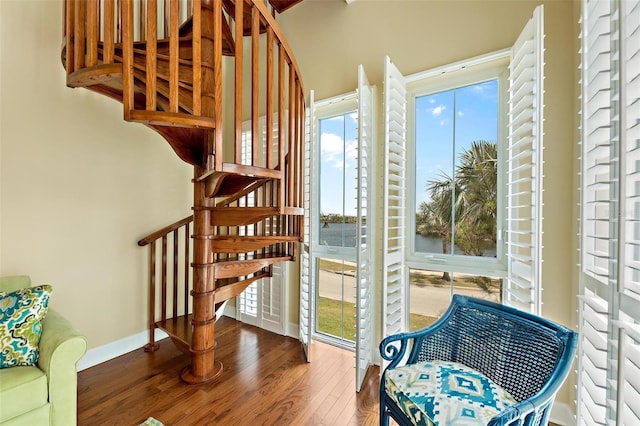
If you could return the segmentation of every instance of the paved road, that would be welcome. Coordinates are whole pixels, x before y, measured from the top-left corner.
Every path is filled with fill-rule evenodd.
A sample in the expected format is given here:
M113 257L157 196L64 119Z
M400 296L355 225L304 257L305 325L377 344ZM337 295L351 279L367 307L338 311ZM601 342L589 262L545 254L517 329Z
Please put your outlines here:
M411 297L410 298L411 312L423 315L432 316L439 316L449 305L451 296L449 287L428 285L423 286L411 285L410 290ZM342 275L337 273L321 270L320 273L320 296L340 300L342 288ZM345 300L351 302L355 303L355 285L356 281L354 276L344 275L344 284ZM486 299L497 300L497 294L489 295L481 289L467 288L456 288L455 292L457 293Z

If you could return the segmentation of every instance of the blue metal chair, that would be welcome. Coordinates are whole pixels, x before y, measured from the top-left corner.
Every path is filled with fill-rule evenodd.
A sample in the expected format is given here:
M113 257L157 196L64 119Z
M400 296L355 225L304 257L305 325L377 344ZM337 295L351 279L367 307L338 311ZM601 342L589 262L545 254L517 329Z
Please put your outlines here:
M577 333L543 318L506 306L483 300L455 294L448 310L432 325L422 330L392 335L382 340L380 350L383 359L390 362L383 372L380 384L380 425L388 426L390 416L400 425L438 425L485 424L489 426L504 425L547 425L551 406L558 390L570 371L577 344ZM481 403L481 409L488 418L482 421L470 405ZM476 401L485 398L491 401Z

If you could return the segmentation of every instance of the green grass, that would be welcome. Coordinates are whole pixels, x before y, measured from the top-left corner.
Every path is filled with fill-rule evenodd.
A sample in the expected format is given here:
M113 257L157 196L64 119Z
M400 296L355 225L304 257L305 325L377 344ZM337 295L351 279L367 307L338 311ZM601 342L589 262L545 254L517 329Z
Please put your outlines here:
M317 313L317 318L318 322L317 331L329 335L344 339L355 343L355 335L356 331L355 324L355 307L353 303L347 302L341 302L338 300L320 297ZM434 322L437 318L415 314L410 314L410 330L418 330ZM342 327L342 308L344 311L344 330Z
M454 273L453 287L462 288L482 288L489 289L492 293L499 292L501 288L501 280L494 278L486 278L477 276L458 273ZM422 287L429 285L438 286L449 285L448 281L442 281L443 272L426 271L414 269L410 269L410 284ZM319 259L319 270L342 273L342 262L328 259ZM352 262L345 262L345 270L354 270L356 265Z
M322 333L355 342L355 307L353 303L320 297L317 313L317 331ZM482 288L489 289L492 293L501 290L501 279L492 279L463 274L454 274L453 286L463 288ZM449 285L448 281L443 281L441 272L426 271L410 269L410 283L419 287ZM409 323L409 331L418 330L431 324L438 318L416 314L410 314ZM343 273L343 262L326 259L319 259L319 269L331 272ZM344 270L355 270L354 262L344 262ZM344 328L341 326L344 314Z

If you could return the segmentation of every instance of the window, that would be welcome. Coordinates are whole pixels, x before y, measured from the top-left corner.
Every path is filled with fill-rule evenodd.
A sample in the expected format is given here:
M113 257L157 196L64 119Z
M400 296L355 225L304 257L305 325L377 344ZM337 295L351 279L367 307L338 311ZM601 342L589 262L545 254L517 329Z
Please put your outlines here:
M414 222L415 235L412 253L435 255L481 256L496 257L498 222L497 214L504 209L504 200L498 198L498 175L503 173L504 164L498 161L498 149L504 148L504 139L498 140L500 101L499 90L504 91L504 81L500 84L498 77L487 81L479 81L465 86L434 92L426 85L425 94L413 93L413 126L414 132L408 146L413 147L413 162L408 166L413 168ZM503 74L507 70L503 67L496 69L496 74Z
M541 193L543 80L543 10L539 6L512 48L405 77L390 60L386 58L384 86L385 163L383 261L383 335L404 331L423 321L432 320L448 306L452 293L459 292L498 301L535 313L540 313L541 223ZM419 299L440 300L441 306L426 308Z
M320 216L317 222L319 228L317 232L319 245L330 247L356 247L356 188L357 158L357 118L355 110L331 116L327 116L318 120L319 142L318 170L319 178L319 210Z
M640 68L637 63L640 58L640 1L608 1L583 0L582 5L581 36L582 42L582 103L581 224L579 325L581 338L578 359L578 424L597 425L621 424L640 424Z
M352 348L355 343L355 268L357 223L356 194L357 156L357 101L354 93L335 99L315 103L315 118L317 133L315 163L318 206L311 219L317 237L312 243L312 259L316 269L315 332L317 336L333 343Z
M375 230L368 224L375 223L377 192L375 187L369 185L371 171L375 170L375 87L370 85L363 67L359 66L357 92L315 103L312 90L306 131L308 143L305 155L305 240L301 249L300 334L307 360L311 359L313 337L318 336L331 342L355 350L356 391L360 390L368 369L372 364L377 347L374 341L374 258Z
M411 231L407 239L407 263L416 268L410 270L408 284L409 312L409 330L418 329L438 318L448 306L453 292L496 301L502 300L502 279L505 269L503 240L498 247L498 234L503 228L503 213L506 203L505 195L504 180L497 177L504 175L505 166L503 153L506 143L505 120L499 118L505 112L507 57L483 64L482 70L465 67L444 78L440 75L418 79L409 86L409 133L408 144L409 192L411 209L407 218ZM504 272L497 278L490 277L497 270Z

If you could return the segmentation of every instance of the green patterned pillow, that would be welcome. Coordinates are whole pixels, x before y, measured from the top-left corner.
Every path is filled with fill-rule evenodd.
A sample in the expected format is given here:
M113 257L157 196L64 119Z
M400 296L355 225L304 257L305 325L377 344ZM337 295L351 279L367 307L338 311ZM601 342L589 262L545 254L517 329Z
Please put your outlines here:
M9 293L0 292L0 368L4 368L23 365L34 365L38 360L39 353L38 348L42 332L41 320L45 317L52 288L49 284L22 289Z

